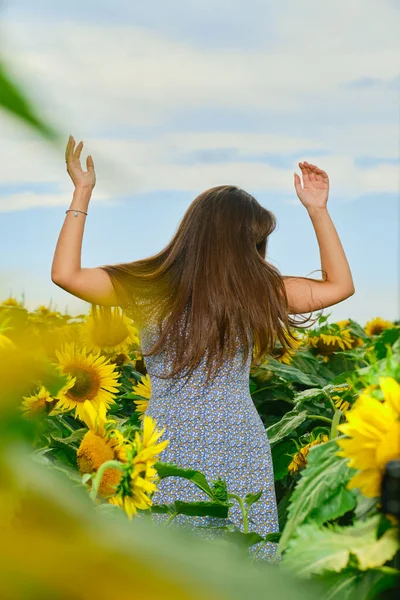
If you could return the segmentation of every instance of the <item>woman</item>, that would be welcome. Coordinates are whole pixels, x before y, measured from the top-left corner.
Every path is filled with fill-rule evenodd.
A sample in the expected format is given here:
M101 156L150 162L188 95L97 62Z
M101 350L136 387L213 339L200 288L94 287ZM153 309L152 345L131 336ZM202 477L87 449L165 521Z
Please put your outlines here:
M287 315L309 312L331 306L351 296L355 291L349 266L336 230L327 210L329 180L326 172L307 162L300 163L304 188L298 175L294 174L294 184L298 198L307 210L317 235L324 280L282 276L277 269L265 260L268 237L277 225L274 215L243 190L233 185L221 185L202 192L189 206L174 237L164 250L149 258L127 263L81 269L81 249L84 226L91 194L96 182L92 156L87 157L87 172L82 171L80 160L83 142L76 145L71 135L66 150L67 171L76 187L56 247L52 268L52 281L70 293L95 305L119 306L133 317L141 335L142 351L151 381L152 393L146 410L165 431L162 439L169 439L170 443L161 455L161 460L200 470L211 482L220 477L226 481L228 491L243 497L248 493L262 492L261 498L249 509L249 530L264 535L279 531L271 452L267 434L249 393L249 373L252 360L256 364L271 353L278 339L284 349L290 348L290 325L299 326ZM161 480L153 498L153 503L162 504L179 500L209 500L192 482L176 477ZM179 516L173 521L187 526L206 536L215 535L210 529L200 529L201 525L221 525L227 522L216 518ZM259 552L257 558L271 560L276 550L276 543L251 547L250 553ZM244 531L239 504L235 501L229 512L229 521ZM166 516L153 514L154 519L163 520Z

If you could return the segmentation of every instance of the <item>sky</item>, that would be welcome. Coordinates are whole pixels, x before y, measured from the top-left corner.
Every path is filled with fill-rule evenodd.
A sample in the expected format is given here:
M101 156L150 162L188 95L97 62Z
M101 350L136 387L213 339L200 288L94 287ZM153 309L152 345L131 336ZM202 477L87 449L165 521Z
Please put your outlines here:
M306 160L327 171L330 179L329 212L339 235L352 272L355 295L323 311L330 321L351 318L363 324L377 316L391 320L400 319L400 68L400 2L396 0L339 0L326 2L285 0L152 0L140 3L123 0L105 2L86 0L58 3L48 0L0 2L0 52L12 74L39 107L41 116L62 132L84 142L81 160L84 166L87 154L93 155L97 180L86 219L82 253L82 268L136 260L159 252L171 239L191 201L206 188L228 183L244 188L276 216L278 225L268 241L268 259L285 275L321 278L319 247L309 215L295 194L293 172L301 173L297 163ZM0 300L12 295L32 310L42 303L73 315L89 312L90 305L59 288L51 280L51 266L58 237L72 198L73 184L65 170L64 150L57 151L39 135L0 109Z

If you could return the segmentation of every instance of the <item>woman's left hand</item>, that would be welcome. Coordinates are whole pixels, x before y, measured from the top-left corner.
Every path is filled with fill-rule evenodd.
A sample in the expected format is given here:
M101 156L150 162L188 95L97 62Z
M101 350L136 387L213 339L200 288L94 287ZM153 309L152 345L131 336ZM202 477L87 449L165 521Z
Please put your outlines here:
M80 162L80 156L83 146L83 142L81 141L74 151L75 143L73 136L70 136L66 148L65 156L67 167L67 171L71 178L76 188L85 188L94 189L96 182L96 178L92 156L89 154L86 160L87 171L83 171Z

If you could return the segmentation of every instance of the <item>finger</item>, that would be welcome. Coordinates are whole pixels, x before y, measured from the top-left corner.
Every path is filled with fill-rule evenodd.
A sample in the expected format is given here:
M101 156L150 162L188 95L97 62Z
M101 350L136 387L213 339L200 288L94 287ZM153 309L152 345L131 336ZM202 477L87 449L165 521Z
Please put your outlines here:
M328 178L328 176L326 172L322 169L313 164L307 163L308 165L312 167L317 175L324 178Z
M323 177L324 178L328 178L328 177L327 173L323 170L322 169L318 169L318 171L319 175Z
M69 162L72 160L73 156L73 151L75 143L75 141L72 135L71 134L67 147L67 155L66 159L68 163Z
M299 165L302 171L303 179L304 183L307 181L309 181L309 171L305 163L303 162L302 164L300 161Z
M91 155L88 155L87 160L86 158L87 171L94 170L94 165L93 160Z
M80 158L81 153L83 146L83 141L81 141L77 146L74 153L74 159L75 159L79 160Z
M322 170L314 164L306 162L305 164L315 173L322 172Z
M315 165L311 164L306 161L304 163L306 168L309 179L309 181L315 181L316 177L315 176L316 174L315 167L316 169Z
M66 162L68 161L69 157L70 148L72 140L71 141L72 136L70 135L67 142L65 153L65 158Z
M294 173L294 183L296 190L298 190L302 189L301 182L301 180L298 174L296 173Z

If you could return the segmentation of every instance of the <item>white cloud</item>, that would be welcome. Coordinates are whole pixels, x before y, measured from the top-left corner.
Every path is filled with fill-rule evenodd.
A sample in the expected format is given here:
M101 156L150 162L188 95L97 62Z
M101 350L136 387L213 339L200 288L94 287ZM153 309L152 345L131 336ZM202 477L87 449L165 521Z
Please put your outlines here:
M293 172L301 173L295 159L291 167L286 169L273 167L265 163L240 162L240 156L257 152L290 153L301 147L303 155L298 158L321 166L330 176L331 196L348 196L349 200L366 193L379 192L395 192L398 188L398 170L396 165L380 165L366 169L356 168L350 156L339 154L321 157L312 153L318 148L318 142L308 139L260 134L248 134L201 133L197 134L165 134L152 141L114 140L95 139L85 142L84 151L93 155L97 179L96 187L92 197L98 201L116 203L115 196L158 190L187 190L195 193L212 186L224 183L232 183L248 189L266 190L294 195ZM26 191L0 196L0 213L42 206L64 206L71 201L73 186L65 170L64 157L56 154L39 140L29 140L25 143L14 141L6 146L0 143L0 161L5 165L8 159L9 167L0 173L0 182L11 184L20 181L58 183L59 191L55 193ZM238 158L233 161L221 164L173 164L170 156L202 149L221 148L239 148Z
M392 58L398 47L395 7L388 2L319 3L314 0L306 0L302 3L286 2L275 6L276 44L274 49L212 49L173 39L147 28L130 25L86 25L76 20L47 23L41 15L24 20L3 19L3 53L9 60L15 75L23 81L46 115L56 124L85 142L83 160L89 152L93 155L98 179L95 196L105 201L116 194L167 189L201 190L223 182L235 182L247 188L293 193L293 172L299 159L315 162L330 174L332 192L350 197L370 192L394 192L398 190L397 166L384 165L361 169L354 166L353 157L361 155L392 158L398 155L397 121L391 124L390 115L397 119L397 90L344 88L345 83L367 77L390 80L398 75L396 62ZM5 124L0 145L0 162L8 166L0 172L0 183L9 185L25 182L55 183L60 191L55 195L33 192L11 193L1 198L0 211L64 204L72 189L65 168L63 150L57 153L15 120ZM297 115L296 133L283 126L280 134L250 133L234 125L231 132L211 131L181 133L176 131L146 134L146 127L158 127L180 112L217 109L239 110L244 115L261 110L264 132L268 126L270 113L293 123L293 115ZM234 162L223 164L175 164L175 154L211 148L238 148L240 153ZM240 155L262 153L298 155L291 168L279 169L266 164L241 161ZM145 134L133 140L128 128L143 126ZM110 130L108 139L95 132ZM124 140L112 131L126 131ZM318 150L329 154L320 157Z

